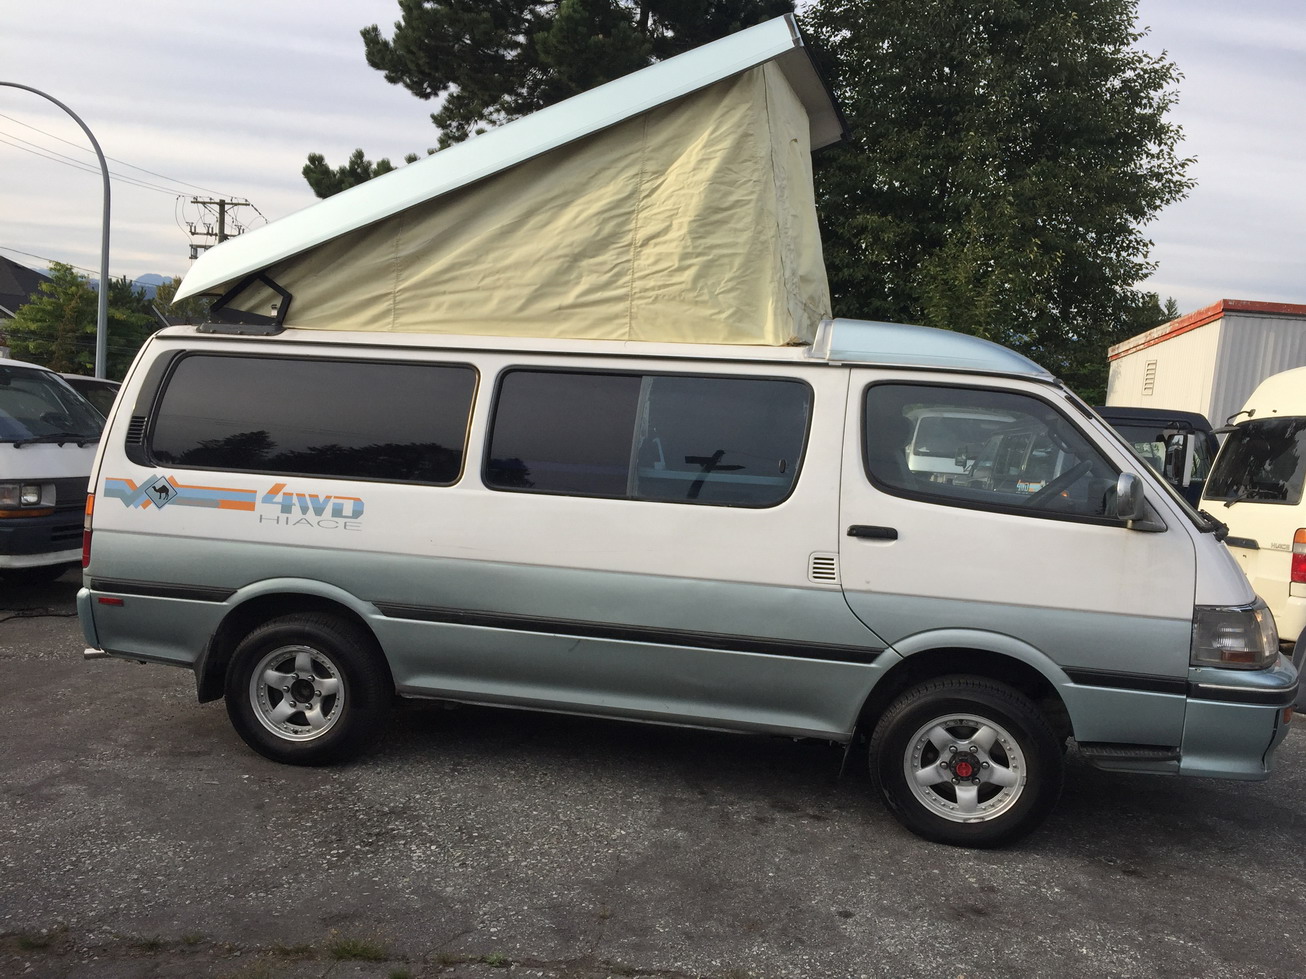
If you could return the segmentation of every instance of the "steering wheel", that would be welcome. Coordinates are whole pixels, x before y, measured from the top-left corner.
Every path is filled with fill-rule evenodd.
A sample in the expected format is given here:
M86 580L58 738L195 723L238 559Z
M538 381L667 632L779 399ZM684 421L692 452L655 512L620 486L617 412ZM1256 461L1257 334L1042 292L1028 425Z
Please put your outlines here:
M1028 504L1032 507L1040 507L1048 503L1062 491L1067 488L1092 467L1092 460L1086 460L1055 477L1028 498Z

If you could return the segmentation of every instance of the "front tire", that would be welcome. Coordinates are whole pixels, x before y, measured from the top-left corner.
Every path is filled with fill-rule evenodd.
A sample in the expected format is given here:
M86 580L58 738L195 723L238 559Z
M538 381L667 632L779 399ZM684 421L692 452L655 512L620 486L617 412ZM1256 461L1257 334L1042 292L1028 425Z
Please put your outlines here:
M327 614L297 614L274 619L252 630L237 646L226 675L225 696L228 715L236 731L251 748L274 761L302 765L328 764L350 758L368 747L383 727L395 690L381 650L369 634L353 623Z
M871 778L893 815L912 832L933 842L980 848L1006 845L1030 833L1047 817L1059 797L1063 779L1063 761L1059 742L1045 719L1029 699L1008 686L979 677L954 676L936 679L909 689L893 701L874 728L869 751Z

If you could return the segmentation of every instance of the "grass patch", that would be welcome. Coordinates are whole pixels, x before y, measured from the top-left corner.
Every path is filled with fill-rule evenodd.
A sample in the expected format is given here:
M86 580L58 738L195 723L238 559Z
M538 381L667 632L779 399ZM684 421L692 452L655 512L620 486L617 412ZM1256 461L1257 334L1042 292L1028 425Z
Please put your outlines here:
M153 954L160 952L166 947L166 942L157 936L150 937L136 937L128 939L127 943L129 947L135 951L144 953Z
M310 944L297 944L295 945L276 945L271 948L271 954L282 959L302 960L314 957L316 949Z
M46 929L22 931L13 935L13 941L19 950L30 952L48 950L65 936L68 927L62 924Z
M328 948L329 953L332 958L339 961L357 961L378 962L387 960L390 956L387 950L376 943L365 939L351 938L340 938L332 941Z
M501 968L506 967L510 964L507 956L501 953L490 953L482 956L481 961L489 966Z

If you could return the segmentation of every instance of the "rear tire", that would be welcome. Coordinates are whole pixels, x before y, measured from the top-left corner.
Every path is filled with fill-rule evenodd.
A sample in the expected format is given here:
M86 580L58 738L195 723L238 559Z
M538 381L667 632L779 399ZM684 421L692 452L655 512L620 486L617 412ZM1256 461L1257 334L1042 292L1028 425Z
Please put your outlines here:
M868 752L872 781L895 817L912 832L935 843L982 848L1002 846L1024 837L1044 821L1059 797L1063 780L1063 761L1060 743L1041 713L1028 698L1006 685L980 677L952 676L929 681L907 690L893 701L875 726Z
M372 637L362 628L336 616L314 613L283 616L255 628L238 644L226 674L225 697L229 717L238 734L253 750L275 761L303 765L329 764L349 758L369 747L383 727L395 691L383 654Z

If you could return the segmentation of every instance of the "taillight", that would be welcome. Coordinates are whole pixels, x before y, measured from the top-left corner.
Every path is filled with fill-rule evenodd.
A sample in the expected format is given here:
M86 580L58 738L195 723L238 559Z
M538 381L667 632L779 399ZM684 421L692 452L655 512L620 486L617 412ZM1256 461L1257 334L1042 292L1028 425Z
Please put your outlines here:
M1306 583L1306 528L1300 528L1295 531L1292 553L1290 579L1294 583Z
M94 506L94 494L87 494L84 517L82 545L82 555L81 566L85 570L89 565L91 550L92 528L92 517Z

